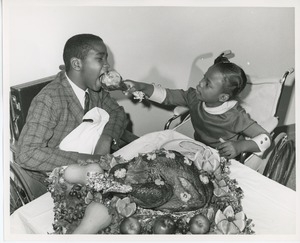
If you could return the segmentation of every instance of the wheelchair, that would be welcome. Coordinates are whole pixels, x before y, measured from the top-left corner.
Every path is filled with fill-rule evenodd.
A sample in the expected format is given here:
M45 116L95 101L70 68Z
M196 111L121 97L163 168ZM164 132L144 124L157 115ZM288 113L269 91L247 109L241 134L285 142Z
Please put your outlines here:
M294 140L288 138L288 136L285 132L277 133L275 132L279 122L279 118L276 114L280 97L282 92L283 86L288 76L294 73L294 69L292 68L283 73L281 78L276 79L272 78L267 78L261 79L248 77L247 85L239 96L241 106L250 114L251 118L255 120L267 131L271 134L272 140L271 147L261 155L259 156L253 153L244 153L239 160L242 163L254 169L260 173L286 186L291 175L295 177L295 144ZM194 130L190 121L190 115L187 107L177 106L173 111L173 115L167 121L164 126L164 130L169 129L175 130L192 138L194 138ZM226 50L219 55L216 59L220 59L224 57L230 58L234 56L231 50ZM291 187L295 188L295 184Z
M40 91L45 86L52 81L53 81L56 75L54 75L49 77L28 82L10 87L10 148L11 152L10 171L10 214L12 214L15 210L37 198L47 192L46 186L28 175L25 168L23 168L15 162L15 157L17 150L17 142L21 131L25 123L27 114L32 100ZM125 130L118 144L112 144L112 152L117 150L138 138L138 137L128 130Z

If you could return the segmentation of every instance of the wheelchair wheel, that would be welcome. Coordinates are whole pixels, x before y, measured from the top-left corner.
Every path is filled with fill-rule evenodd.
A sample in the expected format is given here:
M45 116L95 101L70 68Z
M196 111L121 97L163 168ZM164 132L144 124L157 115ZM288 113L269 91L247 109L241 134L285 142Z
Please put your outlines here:
M27 172L15 163L11 161L10 166L10 213L12 213L21 206L25 205L26 203L30 202L43 194L47 192L47 187L31 177L26 173Z
M276 181L283 185L286 185L293 170L295 166L295 145L293 140L288 139L286 134L284 133L280 133L275 139L275 145L273 151L270 156L267 164L265 169L263 173L263 175L267 176L267 177Z
M11 176L10 179L10 214L11 214L20 207L24 205L30 201L29 197L22 185L22 184L16 176L14 179Z

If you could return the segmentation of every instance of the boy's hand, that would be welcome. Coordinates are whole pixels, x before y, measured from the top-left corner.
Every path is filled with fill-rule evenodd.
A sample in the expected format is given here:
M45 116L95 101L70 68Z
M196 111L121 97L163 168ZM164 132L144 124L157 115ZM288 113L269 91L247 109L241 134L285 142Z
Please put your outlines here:
M100 139L99 139L95 148L94 154L103 155L110 154L111 149L112 139L110 136L106 135L101 135Z
M220 156L224 157L228 159L232 159L234 158L242 152L240 149L239 142L224 141L221 137L220 139L221 145L220 144L218 148L220 155Z

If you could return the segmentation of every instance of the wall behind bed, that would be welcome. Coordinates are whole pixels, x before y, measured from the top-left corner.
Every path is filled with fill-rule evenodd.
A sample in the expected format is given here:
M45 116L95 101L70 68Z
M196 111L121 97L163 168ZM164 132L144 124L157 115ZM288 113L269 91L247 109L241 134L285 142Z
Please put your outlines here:
M119 71L124 78L142 81L150 83L154 82L170 88L186 88L197 83L218 54L224 50L231 49L236 56L231 60L240 65L249 75L262 78L267 77L280 77L289 67L295 67L295 16L294 7L284 6L267 7L263 6L244 7L240 6L204 6L197 4L170 6L160 6L159 2L151 1L151 6L135 5L129 2L124 6L107 4L107 1L65 1L47 0L33 1L7 0L3 2L4 16L4 73L9 86L19 84L52 75L58 73L58 66L63 63L62 58L62 50L67 39L73 35L80 33L91 33L101 36L109 47L109 61L112 67ZM118 91L112 94L124 108L129 115L132 122L134 132L139 135L158 130L162 130L165 122L173 113L160 107L146 103L140 103L134 102ZM286 83L286 95L282 98L284 106L280 108L280 124L295 124L295 113L294 78L289 78Z

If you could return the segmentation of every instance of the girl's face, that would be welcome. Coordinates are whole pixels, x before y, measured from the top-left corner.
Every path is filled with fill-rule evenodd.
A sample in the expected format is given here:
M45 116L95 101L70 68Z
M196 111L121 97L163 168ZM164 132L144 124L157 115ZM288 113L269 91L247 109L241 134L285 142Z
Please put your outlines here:
M90 88L90 89L95 91L99 91L101 87L100 75L104 73L109 70L109 65L107 62L107 51L106 47L104 43L99 41L100 42L95 42L92 49L88 52L88 54L84 60L81 60L81 64L82 64L80 72L81 72L81 76L82 84L85 88Z
M223 84L223 77L222 73L215 67L213 66L208 69L203 78L196 87L196 90L197 98L205 103L207 106L212 107L218 106L220 105L227 100L226 98L228 95L223 93L224 91Z

